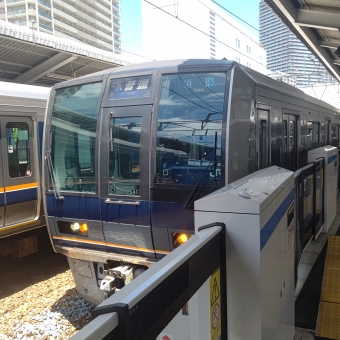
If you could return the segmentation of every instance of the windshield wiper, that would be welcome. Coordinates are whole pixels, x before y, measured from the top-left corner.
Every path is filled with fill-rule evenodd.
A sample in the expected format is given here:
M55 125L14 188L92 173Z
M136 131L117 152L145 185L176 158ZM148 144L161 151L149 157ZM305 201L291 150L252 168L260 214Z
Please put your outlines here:
M202 191L204 187L208 182L210 177L210 174L211 170L214 170L215 178L216 181L216 172L217 166L221 159L217 154L217 132L215 132L214 154L213 159L206 168L203 173L198 182L186 201L183 208L188 210L192 210L194 207L194 201L198 198Z
M59 200L63 200L64 198L65 197L60 194L60 191L57 183L55 174L51 157L51 153L50 151L46 151L46 158L48 166L50 176L52 184L53 190L54 195L55 199Z

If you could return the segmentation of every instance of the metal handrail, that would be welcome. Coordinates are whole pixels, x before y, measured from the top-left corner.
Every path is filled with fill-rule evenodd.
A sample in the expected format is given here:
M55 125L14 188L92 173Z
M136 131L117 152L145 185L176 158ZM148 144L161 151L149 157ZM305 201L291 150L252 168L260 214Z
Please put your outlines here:
M122 289L110 297L93 310L92 315L96 318L73 336L72 340L96 340L106 338L137 340L144 338L155 338L163 329L165 324L170 321L183 306L179 302L174 305L175 301L183 302L183 296L188 301L216 270L219 266L221 270L221 288L226 286L225 277L226 279L225 226L222 222L201 227L196 235L192 236L186 243L177 248L127 285ZM145 309L153 305L139 302L154 298L158 294L157 303L160 311L166 311L159 315L150 315L150 321L146 330L134 330L133 320L146 313ZM180 289L169 291L169 287L178 283L179 277L189 275L190 267L190 279L186 284L182 284ZM221 291L221 303L222 315L226 310L226 297ZM205 259L206 267L202 271L201 262L202 255ZM225 325L222 324L222 340L226 330ZM161 325L158 320L162 320Z

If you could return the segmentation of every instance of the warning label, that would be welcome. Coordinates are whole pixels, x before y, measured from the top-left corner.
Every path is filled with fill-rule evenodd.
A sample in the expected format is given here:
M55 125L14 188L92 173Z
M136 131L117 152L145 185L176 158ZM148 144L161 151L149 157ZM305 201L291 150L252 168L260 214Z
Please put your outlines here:
M211 335L211 340L216 340L220 339L221 335L221 312L220 308L221 304L220 290L220 268L210 277L210 313Z

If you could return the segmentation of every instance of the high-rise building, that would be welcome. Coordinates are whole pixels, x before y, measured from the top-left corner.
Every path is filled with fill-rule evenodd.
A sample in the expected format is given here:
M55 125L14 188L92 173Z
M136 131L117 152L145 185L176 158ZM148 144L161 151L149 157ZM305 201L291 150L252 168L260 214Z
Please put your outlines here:
M205 58L233 60L258 71L265 72L266 68L266 52L260 45L257 37L237 22L226 12L210 0L154 0L151 4L142 0L143 54L157 60L172 59Z
M121 31L120 8L120 0L15 0L0 0L0 20L4 20L17 25L24 26L30 29L82 42L101 49L119 54L121 53Z
M270 73L275 78L286 78L288 83L295 83L297 87L311 86L317 83L325 84L332 82L332 77L320 62L290 30L263 0L261 0L259 5L260 7L260 40L267 53L267 67Z

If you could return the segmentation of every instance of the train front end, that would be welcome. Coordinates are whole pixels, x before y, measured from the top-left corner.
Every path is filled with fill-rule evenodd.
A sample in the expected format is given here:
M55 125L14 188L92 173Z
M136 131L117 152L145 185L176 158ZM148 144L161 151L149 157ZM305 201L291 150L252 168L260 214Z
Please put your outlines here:
M192 208L194 200L223 186L225 182L225 164L226 126L227 95L231 62L216 62L211 72L211 64L196 62L151 63L143 66L128 66L58 84L52 89L44 131L44 156L43 173L45 194L44 201L50 234L55 250L66 255L79 293L87 300L96 305L132 280L187 239L194 233L193 212Z

